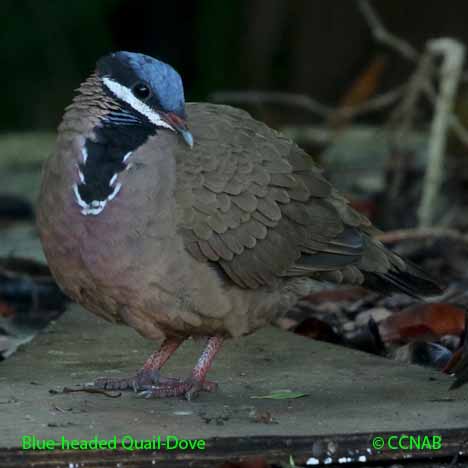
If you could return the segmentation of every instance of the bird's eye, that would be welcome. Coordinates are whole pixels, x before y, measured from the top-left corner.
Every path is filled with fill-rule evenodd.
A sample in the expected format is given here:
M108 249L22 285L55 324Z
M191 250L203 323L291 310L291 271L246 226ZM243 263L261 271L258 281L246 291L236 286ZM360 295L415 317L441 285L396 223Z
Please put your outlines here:
M151 91L148 85L144 84L146 83L138 82L140 83L135 84L132 89L133 94L139 99L144 101L148 99L151 95Z

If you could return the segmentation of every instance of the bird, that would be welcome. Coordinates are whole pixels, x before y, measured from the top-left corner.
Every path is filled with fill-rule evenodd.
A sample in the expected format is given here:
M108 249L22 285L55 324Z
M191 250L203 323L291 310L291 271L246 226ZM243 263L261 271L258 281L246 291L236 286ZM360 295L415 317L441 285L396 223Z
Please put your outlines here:
M59 126L55 150L44 165L37 212L39 234L51 272L64 292L87 310L111 322L128 325L148 339L163 342L134 375L120 378L98 377L92 385L105 389L134 390L146 398L178 397L193 399L202 391L213 391L218 386L206 378L209 369L224 340L248 335L278 319L302 297L331 283L355 284L386 293L397 291L419 297L441 293L441 288L423 270L384 247L373 235L378 231L367 218L352 208L344 197L326 180L319 165L291 139L257 120L244 110L224 105L185 102L183 82L178 72L168 64L138 52L116 51L99 58L93 72L80 85ZM206 339L206 346L188 378L171 378L161 375L161 368L187 338Z

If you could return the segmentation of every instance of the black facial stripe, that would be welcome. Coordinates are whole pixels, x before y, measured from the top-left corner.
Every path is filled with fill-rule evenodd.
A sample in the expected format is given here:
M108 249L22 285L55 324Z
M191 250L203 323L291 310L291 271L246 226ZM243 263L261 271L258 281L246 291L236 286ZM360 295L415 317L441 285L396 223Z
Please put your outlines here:
M141 124L141 119L131 113L130 113L123 110L119 112L114 112L105 117L104 122L111 125L116 125L120 124L125 125L132 125Z
M87 153L87 161L79 165L85 181L78 185L79 194L82 200L89 204L93 201L103 201L113 192L114 188L110 186L110 181L115 174L123 171L127 165L123 160L126 154L135 150L143 144L149 136L156 133L155 126L141 121L132 114L127 113L123 110L110 114L102 121L102 125L94 129L95 139L86 139L85 146Z

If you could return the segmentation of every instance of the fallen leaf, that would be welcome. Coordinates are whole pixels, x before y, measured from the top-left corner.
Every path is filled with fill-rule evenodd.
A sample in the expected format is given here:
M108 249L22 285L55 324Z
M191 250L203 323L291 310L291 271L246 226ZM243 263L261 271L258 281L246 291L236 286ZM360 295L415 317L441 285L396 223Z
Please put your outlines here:
M252 399L273 399L277 400L286 399L296 399L308 396L309 394L299 392L285 391L276 391L278 392L274 392L269 395L259 396L251 396Z
M0 316L7 317L13 317L15 314L15 308L8 304L2 301L1 303L0 301Z
M387 64L387 60L385 56L381 55L377 55L371 60L353 82L350 87L340 101L339 107L351 107L359 105L365 102L376 93L378 87Z
M346 333L346 345L352 348L378 355L385 355L386 349L379 332L378 326L374 319L371 317L365 325Z
M462 355L462 349L458 349L458 350L454 352L451 359L447 364L443 370L444 373L451 374L456 365L460 362Z
M343 339L334 331L332 326L324 321L314 317L308 317L300 323L294 329L294 333L313 339L337 344L342 343Z
M395 351L394 358L399 361L415 364L440 370L445 369L452 357L452 352L443 346L437 343L413 342L402 346Z
M428 340L433 340L445 335L460 335L464 329L464 311L461 309L452 305L444 303L437 303L433 304L418 304L407 308L390 316L386 319L379 323L379 330L382 338L385 343L396 342L402 342Z

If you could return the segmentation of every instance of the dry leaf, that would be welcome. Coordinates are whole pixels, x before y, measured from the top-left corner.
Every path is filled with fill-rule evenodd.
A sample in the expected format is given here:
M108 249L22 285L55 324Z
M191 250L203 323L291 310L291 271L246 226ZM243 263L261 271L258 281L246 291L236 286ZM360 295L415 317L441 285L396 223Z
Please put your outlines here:
M419 304L412 306L392 315L383 321L379 323L379 330L384 343L397 342L420 341L425 340L430 341L445 335L460 335L464 329L464 311L461 309L452 305L443 303L436 304Z
M298 392L294 392L287 390L282 390L284 391L279 391L271 393L270 395L258 396L251 396L252 399L273 399L277 400L286 399L295 399L305 397L309 395L307 394Z

